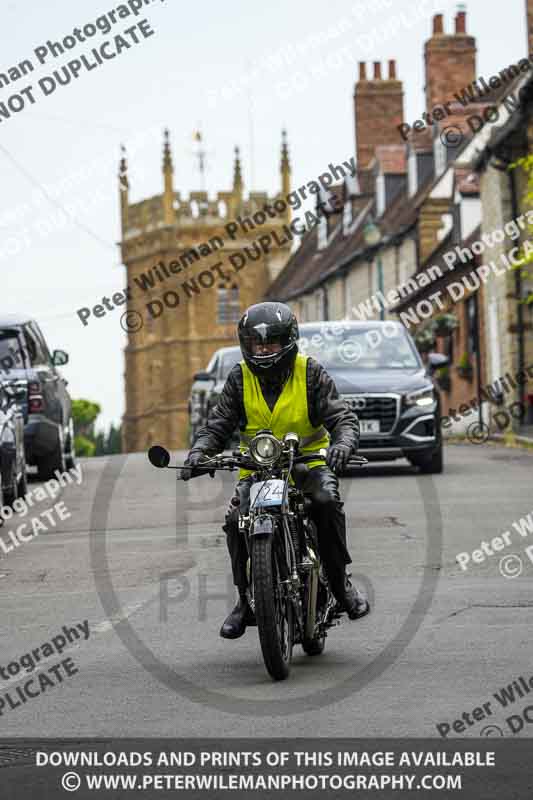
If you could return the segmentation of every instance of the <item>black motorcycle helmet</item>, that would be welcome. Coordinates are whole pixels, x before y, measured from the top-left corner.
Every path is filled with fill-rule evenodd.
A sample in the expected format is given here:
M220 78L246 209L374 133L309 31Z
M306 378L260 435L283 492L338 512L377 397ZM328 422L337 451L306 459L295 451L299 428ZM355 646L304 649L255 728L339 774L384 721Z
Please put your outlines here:
M238 324L238 336L243 357L247 365L256 376L275 381L285 374L291 369L298 351L297 341L299 337L298 323L294 314L288 306L280 302L263 302L249 307ZM278 346L275 350L267 345Z

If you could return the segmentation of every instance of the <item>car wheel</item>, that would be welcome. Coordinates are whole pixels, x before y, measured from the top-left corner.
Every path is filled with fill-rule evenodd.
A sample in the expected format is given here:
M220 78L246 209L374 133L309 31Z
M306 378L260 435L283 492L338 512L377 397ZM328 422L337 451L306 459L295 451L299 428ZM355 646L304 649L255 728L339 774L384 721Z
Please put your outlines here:
M18 486L16 476L16 464L14 459L10 469L10 484L8 487L4 487L3 496L3 503L8 506L12 506L14 502L18 497Z
M443 472L443 448L441 443L437 449L426 455L409 457L410 463L420 468L420 471L424 474L439 474Z
M54 479L56 471L64 473L66 469L63 438L61 429L58 429L58 441L55 450L50 454L38 460L37 464L38 472L38 478L42 480Z
M76 463L76 459L74 439L74 435L73 422L72 418L70 419L68 433L66 441L65 464L67 470L75 469Z

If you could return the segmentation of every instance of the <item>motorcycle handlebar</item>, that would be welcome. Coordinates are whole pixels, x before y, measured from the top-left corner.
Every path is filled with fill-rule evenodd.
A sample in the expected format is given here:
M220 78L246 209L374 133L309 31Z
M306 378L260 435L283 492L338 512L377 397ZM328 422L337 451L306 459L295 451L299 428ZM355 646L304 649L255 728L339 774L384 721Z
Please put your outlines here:
M203 467L199 465L191 469L191 478L199 477L203 475L212 473L216 470L231 470L238 468L257 470L259 466L255 461L243 455L231 456L218 456L213 458L213 463ZM324 452L317 452L298 455L294 455L293 464L304 463L308 463L312 461L324 459ZM349 466L362 466L368 463L368 459L356 455L350 458Z

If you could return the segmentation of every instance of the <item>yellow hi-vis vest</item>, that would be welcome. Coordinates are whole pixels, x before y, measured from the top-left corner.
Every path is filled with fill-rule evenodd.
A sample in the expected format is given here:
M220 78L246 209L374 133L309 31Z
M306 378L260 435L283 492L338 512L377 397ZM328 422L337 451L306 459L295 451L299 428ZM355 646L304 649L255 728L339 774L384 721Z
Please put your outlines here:
M288 432L295 432L300 438L299 454L315 452L329 446L329 434L323 426L315 427L310 423L308 411L306 373L307 357L297 353L292 372L271 412L263 396L258 377L253 374L244 361L240 361L243 377L243 394L244 406L247 422L245 429L240 432L240 450L244 450L260 429L268 429L280 440ZM322 458L307 463L309 468L326 465ZM241 469L239 475L240 479L250 475L254 471Z

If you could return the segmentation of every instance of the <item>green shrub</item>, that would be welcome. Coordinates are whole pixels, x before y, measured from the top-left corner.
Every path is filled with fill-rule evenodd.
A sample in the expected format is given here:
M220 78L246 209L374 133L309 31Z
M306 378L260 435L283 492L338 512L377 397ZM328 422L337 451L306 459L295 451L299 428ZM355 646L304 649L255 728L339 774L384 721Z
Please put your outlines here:
M90 440L86 437L82 435L74 436L74 440L76 455L83 457L91 457L94 455L96 447L95 443Z

